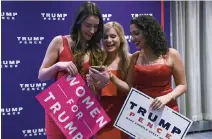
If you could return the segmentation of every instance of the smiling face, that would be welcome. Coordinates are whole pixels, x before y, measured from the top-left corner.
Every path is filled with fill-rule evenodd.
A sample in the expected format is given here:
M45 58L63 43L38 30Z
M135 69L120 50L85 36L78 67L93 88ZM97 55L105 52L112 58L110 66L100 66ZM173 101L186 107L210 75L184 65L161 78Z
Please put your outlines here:
M106 29L104 36L103 43L104 49L108 52L113 52L117 51L120 47L121 42L120 39L119 35L118 35L116 30L112 27L108 29Z
M142 33L142 31L137 28L135 24L131 24L130 27L130 33L132 37L132 40L136 46L137 49L141 49L145 47L145 39Z
M90 40L97 31L98 30L99 20L98 16L88 16L83 22L81 26L81 35L83 39L83 40L87 41Z

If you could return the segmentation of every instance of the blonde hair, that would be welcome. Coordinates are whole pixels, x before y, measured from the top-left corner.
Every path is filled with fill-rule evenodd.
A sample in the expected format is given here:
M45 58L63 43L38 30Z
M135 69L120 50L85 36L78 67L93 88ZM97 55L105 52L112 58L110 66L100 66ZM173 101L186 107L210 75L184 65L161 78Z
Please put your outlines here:
M121 61L119 65L120 71L121 69L122 76L125 80L126 77L123 75L126 75L128 69L129 63L128 55L129 51L129 46L127 40L125 39L125 35L123 27L117 22L113 21L114 22L109 22L104 25L104 32L111 28L114 28L116 32L120 39L120 43L119 52L121 55ZM108 60L107 53L104 49L104 48L103 46L104 58L104 65L108 66Z

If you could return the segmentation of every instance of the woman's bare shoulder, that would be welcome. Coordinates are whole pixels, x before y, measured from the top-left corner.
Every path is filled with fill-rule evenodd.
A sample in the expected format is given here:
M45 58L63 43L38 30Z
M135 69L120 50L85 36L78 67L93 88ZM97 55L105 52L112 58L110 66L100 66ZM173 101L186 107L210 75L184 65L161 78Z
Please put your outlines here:
M67 39L68 43L70 46L71 48L74 44L74 41L71 36L72 35L65 35L63 36Z

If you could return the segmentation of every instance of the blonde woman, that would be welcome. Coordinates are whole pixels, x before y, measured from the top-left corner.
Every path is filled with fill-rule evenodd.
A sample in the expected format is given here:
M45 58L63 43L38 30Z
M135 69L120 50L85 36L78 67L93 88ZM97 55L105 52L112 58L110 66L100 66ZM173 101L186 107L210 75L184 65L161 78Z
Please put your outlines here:
M111 77L115 77L121 80L125 80L126 76L128 72L129 60L130 62L131 55L128 50L128 43L125 37L124 31L122 26L117 22L109 22L104 25L103 47L104 57L103 65L108 68L107 69L110 73ZM108 124L101 130L97 133L96 138L99 139L128 139L129 137L128 135L114 127L113 126L115 120L123 104L127 94L123 92L123 90L115 85L112 78L111 78L110 82L107 85L107 86L102 89L101 92L100 102L102 106L111 119L111 122ZM95 80L94 76L101 70L94 67L90 69L90 73L87 76L87 81L89 85L92 85L97 82L100 82L101 78L101 77ZM102 76L105 76L104 72L103 72Z

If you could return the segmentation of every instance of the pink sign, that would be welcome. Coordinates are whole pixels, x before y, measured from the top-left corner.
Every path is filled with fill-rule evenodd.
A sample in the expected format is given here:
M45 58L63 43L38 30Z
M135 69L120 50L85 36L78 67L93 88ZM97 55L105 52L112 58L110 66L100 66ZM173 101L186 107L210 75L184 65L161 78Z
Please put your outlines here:
M75 77L72 77L69 75L62 77L45 90L38 95L36 97L45 110L52 118L67 138L68 139L88 139L96 133L110 121L109 117L108 117L99 103L96 98L87 86L81 76L79 74Z

